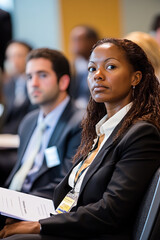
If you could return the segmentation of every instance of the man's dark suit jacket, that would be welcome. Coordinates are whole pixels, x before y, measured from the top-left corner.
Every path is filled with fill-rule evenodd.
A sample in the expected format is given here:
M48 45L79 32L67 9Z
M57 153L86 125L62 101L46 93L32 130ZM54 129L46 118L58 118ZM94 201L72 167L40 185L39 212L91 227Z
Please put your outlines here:
M15 106L14 104L15 98L15 94L16 80L17 80L15 76L14 78L10 79L10 81L4 85L4 95L6 103L5 109L4 124L1 130L2 133L17 134L18 132L19 126L26 114L33 110L37 108L37 105L32 105L28 97L27 90L26 88L26 98L24 102L19 106Z
M36 177L33 183L31 188L30 193L41 196L44 196L48 198L53 198L53 191L55 187L66 174L72 166L72 159L80 143L81 135L81 121L83 117L84 111L85 110L81 110L74 105L74 102L70 101L67 105L58 122L55 129L52 134L47 148L52 146L56 146L58 151L61 164L54 167L48 168L45 159L44 155L44 161L42 166L38 172L36 173ZM19 168L21 161L33 132L36 126L39 112L39 110L35 110L28 114L22 123L20 127L19 133L20 137L20 146L18 152L18 160L9 177L6 182L6 187L8 187L13 177Z
M5 52L7 44L12 38L12 23L10 13L7 12L1 9L0 10L0 68L4 69L3 68L4 66Z
M160 164L160 134L156 127L151 124L144 121L140 121L133 125L120 137L114 142L115 136L121 123L116 128L111 135L93 161L84 178L81 188L77 206L73 208L70 213L59 214L49 218L41 220L40 221L42 229L41 234L44 235L50 235L54 239L59 239L55 236L61 236L67 239L79 239L77 238L84 239L89 235L89 239L117 239L130 239L133 225L138 208L153 175ZM54 203L56 208L68 192L70 189L68 182L69 173L57 187L54 192ZM127 238L123 238L123 234ZM107 237L109 234L111 238Z
M26 93L26 98L24 102L19 106L14 106L15 94L15 83L16 79L11 79L9 83L6 84L4 88L5 100L5 108L2 125L0 127L0 133L5 134L18 134L18 129L21 122L27 113L37 108L37 106L32 105L28 97L27 92ZM1 174L0 182L0 186L4 186L4 184L10 173L16 162L17 158L17 148L9 148L5 149L0 149L0 176Z

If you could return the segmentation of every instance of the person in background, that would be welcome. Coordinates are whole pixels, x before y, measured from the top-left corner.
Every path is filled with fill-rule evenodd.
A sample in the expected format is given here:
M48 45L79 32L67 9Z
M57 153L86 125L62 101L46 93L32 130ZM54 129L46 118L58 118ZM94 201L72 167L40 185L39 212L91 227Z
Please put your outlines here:
M14 159L16 159L17 150L9 150L7 147L6 151L1 145L1 143L4 143L4 139L2 138L1 140L1 133L0 136L0 177L0 187L3 186L4 183L9 173L10 172L13 165L11 164L14 164ZM0 75L0 133L2 129L4 124L4 119L6 111L5 106L4 96L3 91L3 78L1 72ZM6 155L10 157L10 153L11 155L11 163L9 157L9 162L7 163L6 159ZM13 163L12 161L13 158Z
M4 79L4 87L3 91L5 100L5 105L6 111L4 123L1 133L17 134L18 129L19 125L23 118L26 114L36 108L32 105L28 97L26 86L25 73L25 63L27 54L32 50L31 46L24 42L15 40L13 40L8 43L8 45L6 49L5 70L6 75L7 74L8 78L7 83Z
M11 18L10 13L2 9L0 9L0 69L3 73L4 67L5 52L7 44L12 38L12 22Z
M25 71L25 63L27 54L32 50L31 46L24 42L16 40L13 40L8 43L5 54L6 58L5 60L3 77L2 82L2 92L4 99L4 105L3 103L4 108L3 119L2 123L0 127L0 137L3 139L7 135L11 140L10 141L14 143L15 142L13 138L18 139L18 130L20 123L26 114L36 108L37 106L32 105L28 97L26 86ZM0 186L3 186L15 163L17 158L17 149L18 145L14 147L7 145L4 147L0 145L0 176L1 174L0 182Z
M133 226L139 207L151 180L160 163L160 104L159 83L154 73L154 70L145 53L139 46L130 40L122 39L109 38L101 40L94 46L89 60L88 69L88 83L91 94L87 109L87 114L82 124L83 127L81 143L74 158L75 164L68 174L56 188L54 192L54 202L56 214L46 219L42 219L38 222L18 221L8 219L7 223L4 228L0 232L0 237L7 240L30 239L34 240L67 239L124 239L131 239Z
M148 59L151 61L153 68L154 66L155 72L155 73L159 81L160 81L160 46L156 41L151 35L144 32L140 32L136 31L138 32L132 32L126 35L125 38L131 40L136 43L144 50L147 55Z
M159 45L160 47L160 14L159 14L155 16L152 23L151 29L151 33Z
M3 83L2 76L0 73L0 132L2 128L4 123L5 109L5 103L3 93Z
M38 109L33 111L26 116L22 122L19 129L20 141L20 146L18 150L18 159L13 169L6 182L5 187L15 190L33 194L50 198L52 198L54 188L66 174L72 166L72 159L80 143L81 135L81 121L83 117L84 111L76 107L74 101L69 97L68 90L70 82L70 69L68 61L61 52L46 48L39 48L31 51L27 57L26 70L26 78L28 94L31 102L39 106L40 110ZM39 137L39 127L41 123L44 124L42 131ZM38 141L39 145L37 146Z
M92 46L96 43L99 38L97 31L93 28L89 26L85 25L77 25L71 30L69 47L72 57L72 62L73 80L70 87L70 93L76 101L77 105L83 108L84 107L85 108L88 103L88 102L90 95L89 89L87 83L87 79L88 69L87 71L88 61L89 57Z

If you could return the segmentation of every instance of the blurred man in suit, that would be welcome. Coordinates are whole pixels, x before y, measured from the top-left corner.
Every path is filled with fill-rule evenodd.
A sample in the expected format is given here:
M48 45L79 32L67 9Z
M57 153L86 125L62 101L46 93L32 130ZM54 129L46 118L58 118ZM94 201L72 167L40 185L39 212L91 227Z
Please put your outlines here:
M4 70L3 69L3 67L5 55L6 46L9 40L10 41L12 38L12 24L11 17L9 13L1 9L0 10L0 69Z
M160 47L160 14L159 14L155 16L152 23L151 29L151 33L159 45Z
M31 46L25 42L14 40L13 40L9 42L7 46L5 56L6 54L5 65L5 72L7 76L7 82L6 84L4 80L4 92L6 111L4 122L4 125L1 131L3 133L17 134L18 128L20 123L25 115L30 111L34 109L33 105L31 104L27 93L25 75L25 69L26 57L28 53L32 50Z
M2 122L0 125L0 134L13 134L17 135L19 125L22 120L26 114L37 107L32 105L28 97L26 85L25 72L26 57L29 52L32 49L30 45L25 42L19 41L17 40L13 40L8 43L5 54L4 75L3 73L4 78L2 94L3 94L4 102L3 117ZM6 148L0 149L0 173L1 177L0 182L0 186L3 186L5 181L10 173L16 161L17 157L17 148L12 148L8 147Z
M71 94L76 101L77 106L86 107L87 104L90 96L90 94L87 82L88 68L88 62L91 50L93 45L98 41L99 37L97 31L93 28L89 26L85 25L77 25L71 30L70 37L70 44L69 46L71 54L73 59L72 61L73 81L71 82L70 91Z
M28 114L22 122L19 132L20 136L20 145L19 149L18 160L9 177L6 183L6 187L12 189L45 197L52 198L53 190L55 187L66 174L72 165L72 158L80 142L81 134L81 122L84 112L84 111L77 108L68 93L68 90L70 82L70 70L68 60L58 51L45 48L32 50L27 58L26 71L27 90L32 103L39 105L40 110L36 110ZM42 136L41 145L28 172L21 174L23 167L31 157L33 151L35 150L38 139L36 137L38 126L40 122L44 122L46 127L44 129Z

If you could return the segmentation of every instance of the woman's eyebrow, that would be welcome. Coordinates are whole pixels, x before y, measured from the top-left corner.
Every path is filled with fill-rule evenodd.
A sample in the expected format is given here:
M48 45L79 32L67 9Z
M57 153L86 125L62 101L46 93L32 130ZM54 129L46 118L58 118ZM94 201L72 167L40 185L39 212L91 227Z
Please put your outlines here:
M111 57L104 60L104 62L106 62L110 60L117 60L117 61L119 60L113 57Z
M119 60L113 57L108 57L110 58L107 58L103 61L106 62L110 60L115 60L119 61ZM89 61L89 63L96 63L93 61Z

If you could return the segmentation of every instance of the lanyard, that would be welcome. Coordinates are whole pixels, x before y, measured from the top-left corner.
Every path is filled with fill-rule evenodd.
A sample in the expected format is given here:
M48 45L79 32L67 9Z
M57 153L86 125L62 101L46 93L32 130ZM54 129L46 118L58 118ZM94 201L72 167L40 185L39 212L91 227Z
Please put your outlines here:
M78 172L89 156L98 146L99 138L99 136L96 143L87 156L81 163L78 168L75 175L74 181L74 185L72 191L74 191L74 189L79 179L83 173L89 166L89 165L80 172L76 180L76 177L78 173Z

